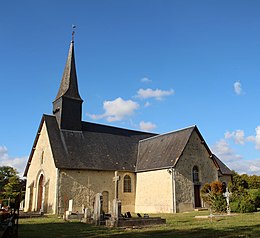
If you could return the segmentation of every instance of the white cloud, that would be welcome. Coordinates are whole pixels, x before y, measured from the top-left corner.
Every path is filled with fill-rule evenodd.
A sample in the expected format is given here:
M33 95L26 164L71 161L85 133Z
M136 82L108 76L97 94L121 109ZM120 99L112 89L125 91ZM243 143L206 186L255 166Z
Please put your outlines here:
M143 83L151 83L153 81L151 80L147 77L143 77L140 81Z
M24 170L26 165L27 159L27 157L26 156L22 157L11 158L8 154L8 150L7 147L4 146L0 146L0 166L9 166L17 169L18 173L19 171L19 176L22 177L23 175Z
M245 139L248 141L256 143L255 144L255 148L258 150L260 150L260 126L258 126L255 128L256 134L255 136L251 135L253 136L249 136Z
M240 174L244 174L245 173L250 175L257 174L255 175L260 175L260 158L248 160L244 159L241 155L236 154L232 148L230 146L225 139L220 139L222 140L217 141L215 145L212 146L212 152L217 155L219 159L223 161L231 170L234 170Z
M222 139L218 141L212 147L212 152L218 156L223 162L232 162L240 160L242 157L239 155L235 154L235 153L226 140Z
M148 107L151 106L151 103L147 101L144 105L144 107Z
M234 86L234 90L237 95L241 95L243 91L242 90L242 86L240 82L238 81L237 81L232 85Z
M146 131L151 131L156 128L156 125L150 122L147 122L141 121L139 124L140 129Z
M105 117L108 122L119 121L123 120L125 117L130 116L134 113L134 111L138 109L139 108L139 104L138 103L131 100L124 100L120 97L112 101L104 101L103 106L105 113L103 114L98 115L94 114L89 114L88 116L95 120L101 119Z
M255 159L247 160L243 159L239 161L228 163L227 164L228 166L240 174L246 174L251 175L255 174L256 175L260 175L260 158Z
M256 132L255 142L256 144L256 149L260 150L260 126L258 126L258 128L257 126L255 130Z
M229 139L233 138L236 144L241 144L242 146L245 142L245 138L244 131L242 130L237 130L233 132L231 132L227 131L224 136L225 136L225 139Z
M137 93L137 97L143 99L151 98L155 98L157 100L162 100L163 97L171 95L175 92L174 91L173 89L167 90L156 89L154 90L149 88L147 89L139 89Z

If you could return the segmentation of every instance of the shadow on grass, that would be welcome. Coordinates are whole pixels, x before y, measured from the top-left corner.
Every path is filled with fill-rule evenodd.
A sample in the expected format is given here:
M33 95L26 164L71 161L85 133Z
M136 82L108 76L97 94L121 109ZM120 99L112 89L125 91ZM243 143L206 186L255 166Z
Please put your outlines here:
M53 223L31 224L19 224L19 237L23 238L32 237L38 237L36 238L46 237L110 237L114 238L119 237L167 237L182 238L187 237L210 238L230 238L234 237L247 238L260 237L260 225L246 226L239 226L227 228L224 230L220 230L212 228L198 228L181 230L171 227L167 226L158 226L146 228L136 229L120 229L101 227L94 226L81 223L77 222L68 222L64 223Z

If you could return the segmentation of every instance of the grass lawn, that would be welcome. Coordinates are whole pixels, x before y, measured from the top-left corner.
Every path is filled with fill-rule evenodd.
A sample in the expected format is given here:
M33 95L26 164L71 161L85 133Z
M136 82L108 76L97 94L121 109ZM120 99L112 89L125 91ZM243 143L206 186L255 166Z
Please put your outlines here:
M41 218L28 218L19 220L19 237L34 237L38 238L43 237L170 237L179 238L190 237L194 238L198 237L205 238L220 238L242 237L246 238L251 237L255 238L260 237L260 213L239 214L235 216L228 216L209 219L195 219L195 215L208 215L208 211L201 212L195 212L175 214L160 214L159 216L167 219L167 224L137 229L124 229L100 227L89 225L74 221L72 222L67 222L53 215L49 215Z

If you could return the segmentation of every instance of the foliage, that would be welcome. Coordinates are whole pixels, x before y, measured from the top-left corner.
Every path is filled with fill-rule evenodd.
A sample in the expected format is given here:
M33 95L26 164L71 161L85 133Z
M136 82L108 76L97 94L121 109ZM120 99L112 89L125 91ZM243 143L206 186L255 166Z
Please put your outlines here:
M246 191L242 194L243 195L237 196L231 200L230 205L232 211L235 212L239 212L243 213L254 212L257 210L256 204L251 194Z
M242 212L240 213L252 212L257 211L257 208L260 208L260 190L258 180L260 176L252 175L254 176L249 176L245 174L241 175L234 173L233 179L232 183L229 184L232 194L232 196L230 204L231 210L234 212ZM259 188L257 189L254 188Z
M20 179L18 175L18 172L14 168L7 166L0 166L0 199L14 199L19 195L20 195L21 190L23 190L25 186L25 181Z
M237 173L233 171L234 173L232 180L232 182L230 182L228 186L232 193L237 194L243 193L245 189L246 189L248 188L248 184L246 180L241 176Z
M250 175L244 174L240 175L234 171L233 170L234 174L232 184L235 188L252 189L260 189L260 176L254 175Z
M242 174L240 177L245 181L246 181L247 184L249 189L259 189L260 187L260 176L255 175L251 175L251 176L246 174Z
M208 204L213 212L224 212L226 209L226 201L223 195L225 188L224 184L223 184L219 181L215 181L210 184L206 183L201 190L201 195L205 203Z

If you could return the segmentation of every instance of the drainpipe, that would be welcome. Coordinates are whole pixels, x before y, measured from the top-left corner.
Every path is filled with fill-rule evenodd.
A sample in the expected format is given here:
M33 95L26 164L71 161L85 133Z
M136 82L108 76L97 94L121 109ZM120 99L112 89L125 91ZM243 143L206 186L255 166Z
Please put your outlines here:
M172 182L173 198L173 213L176 213L177 212L176 207L176 179L175 168L172 167L171 170L172 178Z

